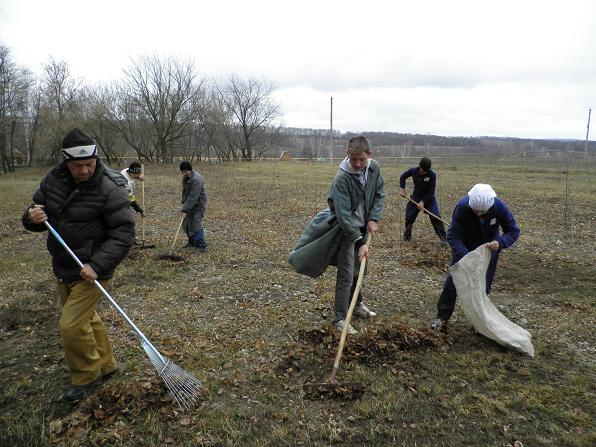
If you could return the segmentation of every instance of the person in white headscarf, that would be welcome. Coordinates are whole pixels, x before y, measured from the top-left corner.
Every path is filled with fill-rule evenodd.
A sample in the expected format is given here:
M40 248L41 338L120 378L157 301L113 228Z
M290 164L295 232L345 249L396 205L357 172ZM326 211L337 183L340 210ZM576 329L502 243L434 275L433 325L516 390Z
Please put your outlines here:
M451 266L457 262L469 252L484 244L491 250L491 260L486 273L486 292L489 293L496 270L499 254L502 249L510 247L519 238L520 230L512 214L505 203L497 197L496 193L489 184L476 184L470 190L457 204L453 212L451 223L447 232L447 240L452 250ZM437 315L431 324L432 329L438 330L445 325L454 311L457 295L451 275L448 275L437 304Z

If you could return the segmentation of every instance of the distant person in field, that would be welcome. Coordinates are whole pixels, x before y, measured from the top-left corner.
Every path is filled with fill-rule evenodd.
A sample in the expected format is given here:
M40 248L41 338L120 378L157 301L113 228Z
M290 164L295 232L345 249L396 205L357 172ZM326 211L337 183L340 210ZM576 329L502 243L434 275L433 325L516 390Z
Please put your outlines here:
M452 250L451 265L455 264L469 252L485 244L491 251L491 259L486 274L486 294L490 292L495 273L500 251L513 245L519 237L520 231L514 217L504 202L499 199L490 185L484 184L476 184L455 206L447 235L447 240ZM446 279L437 306L437 316L431 323L432 329L438 330L446 324L454 311L457 293L450 273ZM499 228L503 229L503 234L500 234Z
M187 161L183 161L180 165L180 169L182 177L182 189L181 212L185 215L183 226L188 238L187 248L196 248L203 253L207 248L207 244L205 238L203 223L207 200L206 191L203 178L198 172L194 171L191 163Z
M333 324L336 329L342 331L356 285L361 261L368 256L368 247L365 242L367 232L375 235L384 205L384 184L379 164L371 158L372 153L368 140L362 136L356 136L349 139L347 150L347 156L340 164L328 196L328 208L318 213L308 225L291 255L289 261L295 271L313 277L320 276L329 265L337 265ZM359 317L368 318L377 315L364 304L361 292L353 314ZM354 334L358 332L350 324L347 333Z
M38 232L48 230L43 222L48 221L57 231L84 265L82 270L52 234L48 234L47 247L52 257L53 271L58 280L58 291L62 306L59 328L64 347L66 361L71 377L71 384L64 394L64 399L70 401L80 400L95 389L100 383L115 375L118 370L108 335L95 307L102 293L93 283L97 279L104 285L112 278L115 268L123 260L133 243L135 234L134 219L125 185L125 180L119 173L104 166L99 159L95 142L80 130L75 128L66 135L62 144L62 153L64 160L45 176L33 197L33 202L23 214L22 223L27 230Z
M399 195L406 198L406 182L407 178L412 177L413 185L413 191L410 197L416 204L408 201L405 212L405 230L402 239L404 241L410 241L412 237L412 229L415 221L420 211L424 208L439 217L441 217L435 195L436 181L436 174L431 168L431 160L424 156L420 161L418 167L412 167L401 174L400 179ZM442 222L429 214L429 218L435 232L443 244L446 246L446 233Z
M129 198L131 202L131 207L138 213L143 217L145 217L144 211L137 201L136 202L135 189L136 185L135 180L144 181L144 175L142 171L142 165L138 162L132 162L129 167L122 170L121 173L125 178L127 182L126 188L129 194Z

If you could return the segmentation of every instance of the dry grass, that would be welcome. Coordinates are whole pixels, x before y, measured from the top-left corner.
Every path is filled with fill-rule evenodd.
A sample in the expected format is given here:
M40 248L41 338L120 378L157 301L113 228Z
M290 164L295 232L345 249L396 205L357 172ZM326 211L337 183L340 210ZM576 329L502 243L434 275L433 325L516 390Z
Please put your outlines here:
M373 321L355 321L360 333L349 340L339 374L340 380L365 383L366 392L359 400L306 400L303 391L304 382L325 380L330 371L337 341L329 329L335 269L315 280L296 275L286 262L289 251L312 215L326 205L326 194L337 167L325 164L257 162L253 163L197 166L205 177L209 199L205 224L209 249L205 254L183 250L184 238L179 239L176 252L185 258L179 263L157 260L158 254L169 250L178 222L180 175L175 167L148 166L146 190L146 239L158 245L154 250L135 250L120 266L110 288L114 297L158 348L205 382L205 401L196 411L182 413L166 399L142 350L116 312L105 303L100 308L124 374L78 406L58 401L68 379L57 332L58 306L44 236L23 231L19 219L45 170L28 170L0 178L0 272L0 363L3 367L0 382L0 445L160 445L303 445L506 446L520 440L525 446L588 446L594 443L594 307L596 243L596 189L588 171L573 171L568 219L564 219L564 174L557 169L502 166L439 166L438 197L445 219L455 203L476 181L490 182L518 218L523 236L515 247L503 253L491 297L504 314L533 333L536 358L522 358L473 333L458 309L449 332L438 337L428 331L450 255L438 245L427 218L420 216L414 228L414 243L402 244L404 201L397 196L398 178L406 165L382 164L388 198L379 236L373 242L369 274L365 281L366 300L381 316Z

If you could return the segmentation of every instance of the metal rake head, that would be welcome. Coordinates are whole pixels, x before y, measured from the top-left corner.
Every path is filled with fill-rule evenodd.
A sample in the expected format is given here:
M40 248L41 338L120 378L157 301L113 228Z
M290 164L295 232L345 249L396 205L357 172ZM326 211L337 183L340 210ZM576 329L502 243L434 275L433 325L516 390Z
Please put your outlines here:
M178 404L181 408L188 409L192 408L198 401L203 389L202 384L193 374L183 369L177 365L168 358L162 355L152 346L142 341L142 345L153 365Z

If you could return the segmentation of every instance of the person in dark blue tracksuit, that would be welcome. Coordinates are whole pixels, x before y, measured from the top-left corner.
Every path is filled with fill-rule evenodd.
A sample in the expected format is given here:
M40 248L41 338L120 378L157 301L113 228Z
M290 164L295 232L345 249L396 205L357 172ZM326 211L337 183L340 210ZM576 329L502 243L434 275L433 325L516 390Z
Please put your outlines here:
M499 199L490 185L482 184L477 184L456 204L447 233L447 240L452 250L452 257L450 265L455 264L469 252L484 244L491 250L491 259L486 274L486 293L490 293L500 251L511 246L519 238L520 230L512 214L504 202ZM446 279L437 306L437 315L430 325L435 330L440 329L449 319L454 311L457 293L450 273ZM500 235L499 226L504 232Z
M417 205L408 201L405 212L405 229L402 240L409 241L412 235L412 228L418 214L423 207L440 218L439 208L435 197L436 177L436 173L431 170L431 160L424 156L420 161L418 167L411 168L402 173L400 177L400 189L399 193L401 197L406 197L406 179L411 176L414 184L413 191L410 198L419 204ZM443 243L446 239L446 235L443 223L439 220L429 215L430 220L434 230Z

